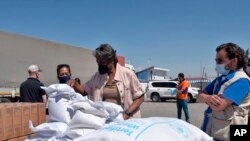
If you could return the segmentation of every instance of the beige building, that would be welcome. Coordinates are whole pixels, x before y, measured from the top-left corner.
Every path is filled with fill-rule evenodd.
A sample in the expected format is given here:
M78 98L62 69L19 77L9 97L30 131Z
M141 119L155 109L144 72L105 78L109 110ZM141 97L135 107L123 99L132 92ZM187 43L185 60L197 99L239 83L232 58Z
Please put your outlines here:
M24 36L19 35L11 33L0 31L0 88L6 87L13 88L18 88L23 81L27 79L28 75L27 69L29 65L34 64L38 65L43 71L41 75L40 80L47 86L54 83L58 83L56 72L56 68L58 64L65 63L71 65L72 77L79 77L83 84L85 82L96 72L97 68L96 62L91 50L53 42L45 40Z

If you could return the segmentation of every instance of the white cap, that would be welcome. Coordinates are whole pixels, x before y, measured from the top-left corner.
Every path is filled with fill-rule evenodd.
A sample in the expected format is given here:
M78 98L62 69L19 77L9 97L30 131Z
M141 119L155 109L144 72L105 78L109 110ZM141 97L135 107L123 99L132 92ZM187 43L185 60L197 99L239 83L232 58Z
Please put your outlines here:
M36 65L31 65L28 67L28 71L30 72L41 71L39 72L43 71Z

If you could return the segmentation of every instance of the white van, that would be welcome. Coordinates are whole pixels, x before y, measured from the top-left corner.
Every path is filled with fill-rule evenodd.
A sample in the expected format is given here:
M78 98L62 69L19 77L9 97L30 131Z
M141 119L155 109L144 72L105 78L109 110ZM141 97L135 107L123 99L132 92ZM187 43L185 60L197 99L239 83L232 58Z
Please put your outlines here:
M155 102L161 101L165 101L168 99L176 99L177 89L178 82L177 81L161 80L152 80L154 81L149 81L146 90L146 94L147 98L148 98ZM188 87L188 102L196 102L196 97L200 89L195 87Z

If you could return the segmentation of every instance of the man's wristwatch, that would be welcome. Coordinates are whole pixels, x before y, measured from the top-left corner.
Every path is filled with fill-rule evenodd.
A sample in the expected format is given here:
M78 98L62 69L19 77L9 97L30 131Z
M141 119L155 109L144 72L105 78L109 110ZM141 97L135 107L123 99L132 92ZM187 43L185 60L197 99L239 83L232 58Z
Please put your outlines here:
M133 114L129 112L127 110L123 112L129 117L132 117L133 115Z

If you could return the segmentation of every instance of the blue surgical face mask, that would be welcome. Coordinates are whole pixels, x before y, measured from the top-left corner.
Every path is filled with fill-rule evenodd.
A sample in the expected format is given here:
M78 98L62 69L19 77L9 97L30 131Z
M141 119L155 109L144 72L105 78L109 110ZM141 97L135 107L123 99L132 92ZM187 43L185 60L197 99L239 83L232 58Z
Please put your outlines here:
M216 68L215 69L219 74L226 75L229 73L229 72L230 71L225 69L225 65L223 64L216 64Z
M61 84L65 83L72 78L71 77L70 75L66 75L68 76L63 76L59 77L61 76L58 77L59 81Z

